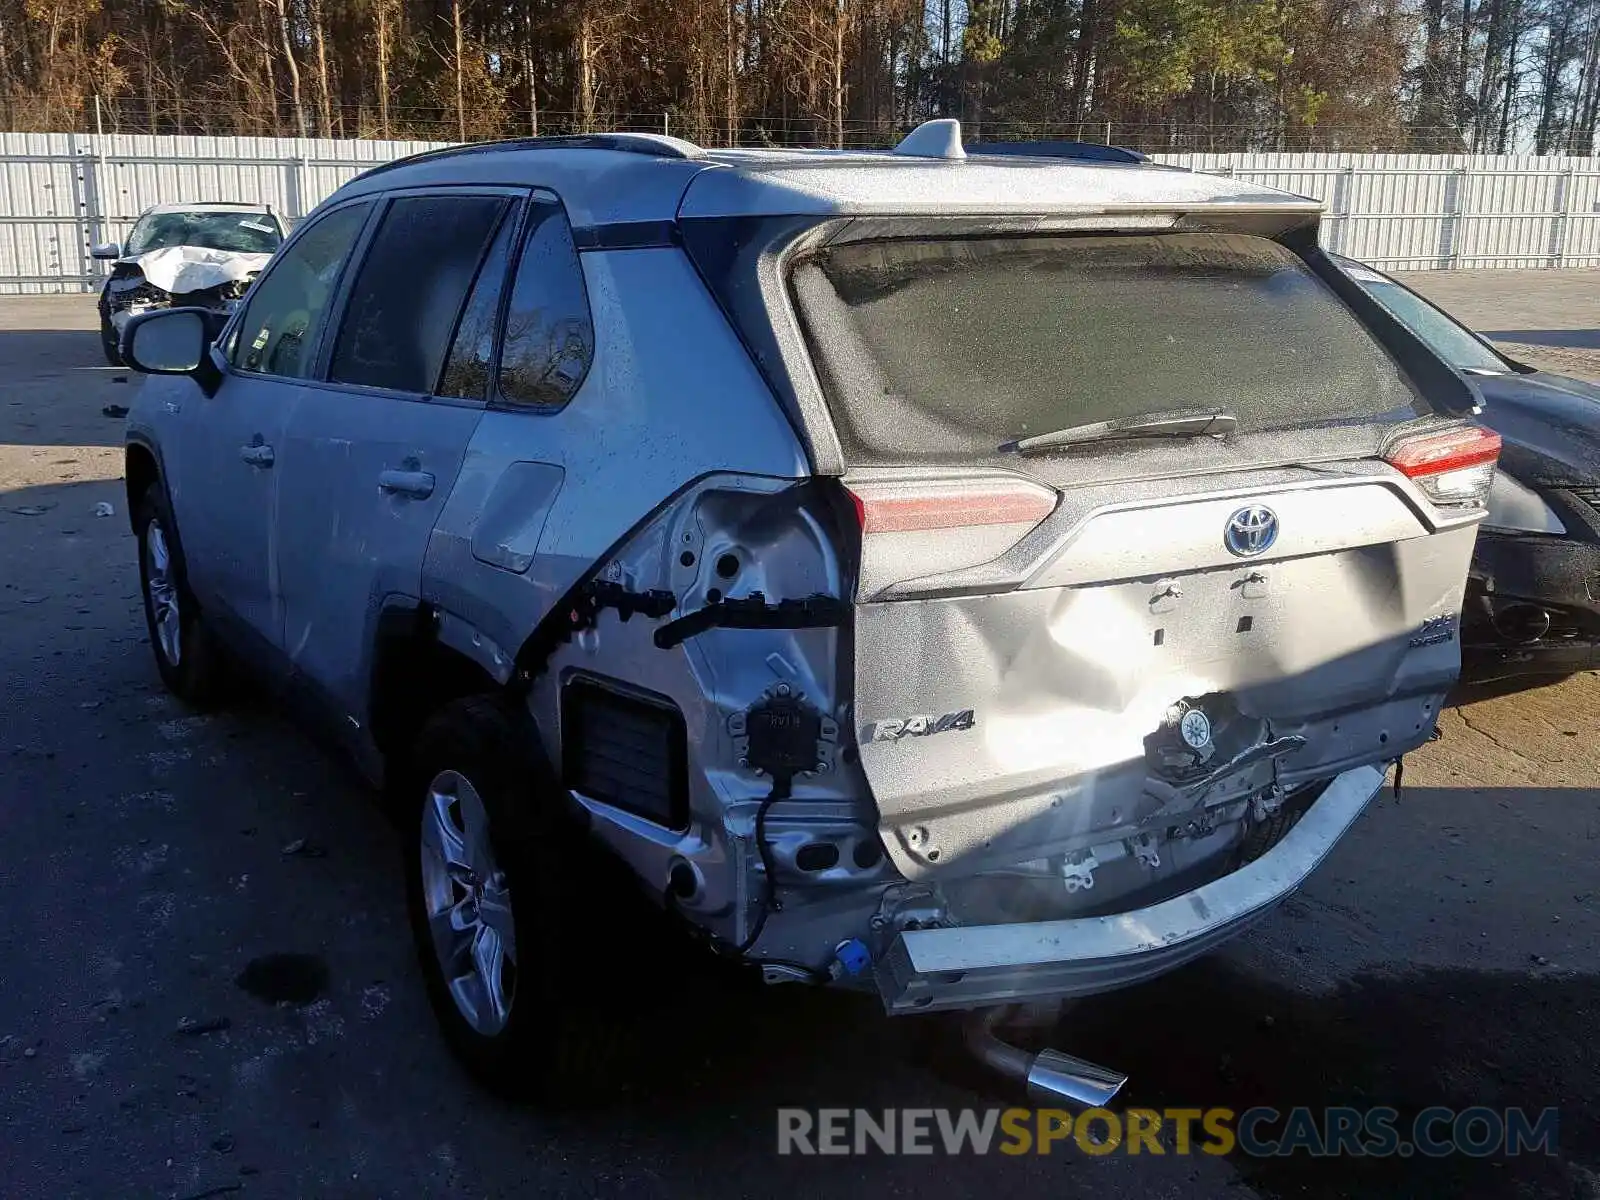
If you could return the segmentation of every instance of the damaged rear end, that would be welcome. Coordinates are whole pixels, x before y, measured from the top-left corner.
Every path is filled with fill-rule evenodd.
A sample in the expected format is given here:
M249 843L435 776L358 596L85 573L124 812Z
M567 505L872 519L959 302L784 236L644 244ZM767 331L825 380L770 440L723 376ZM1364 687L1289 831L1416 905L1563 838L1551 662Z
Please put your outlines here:
M1477 394L1328 264L1316 248L1316 210L1290 199L1235 211L1110 213L1003 220L707 218L685 220L686 244L805 438L817 471L854 517L838 577L853 582L851 631L837 640L845 700L838 741L874 811L883 848L900 878L850 911L833 900L839 936L860 939L890 1012L958 1008L1103 991L1173 968L1244 928L1295 890L1360 814L1393 761L1427 740L1459 669L1462 592L1500 442L1469 420Z

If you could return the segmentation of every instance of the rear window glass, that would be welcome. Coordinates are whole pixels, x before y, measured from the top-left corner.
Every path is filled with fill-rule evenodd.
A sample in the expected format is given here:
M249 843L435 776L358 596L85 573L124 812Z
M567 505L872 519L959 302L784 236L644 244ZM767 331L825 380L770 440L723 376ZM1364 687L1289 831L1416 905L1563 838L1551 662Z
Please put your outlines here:
M824 380L846 457L854 461L901 462L994 454L1002 443L1089 422L1195 407L1220 407L1236 415L1240 433L1413 417L1417 400L1391 358L1358 320L1293 253L1268 239L1230 233L877 241L834 246L803 261L792 282Z

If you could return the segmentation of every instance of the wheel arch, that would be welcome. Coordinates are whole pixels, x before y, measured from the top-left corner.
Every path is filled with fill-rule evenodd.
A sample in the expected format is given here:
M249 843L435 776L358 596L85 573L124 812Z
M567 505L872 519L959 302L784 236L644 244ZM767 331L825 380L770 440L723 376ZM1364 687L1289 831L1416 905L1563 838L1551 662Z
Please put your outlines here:
M467 696L505 691L505 678L498 678L485 664L440 638L440 627L448 617L432 605L387 608L380 614L376 626L369 679L369 732L374 745L388 760L404 754L431 715L453 701Z
M137 534L137 518L138 506L148 488L153 484L165 482L158 455L154 449L143 441L131 441L125 446L124 467L124 478L129 526Z
M555 797L561 796L560 774L549 757L536 720L511 673L510 658L481 635L474 646L470 635L475 629L460 618L427 605L386 609L380 614L372 657L367 736L379 755L373 776L391 805L400 805L414 765L412 753L428 721L451 705L477 697L497 704L521 732L519 749L528 770L529 793ZM556 805L583 827L587 818L582 809ZM486 661L477 661L469 649L485 656ZM463 631L469 634L466 644L460 645ZM495 670L496 653L502 669Z

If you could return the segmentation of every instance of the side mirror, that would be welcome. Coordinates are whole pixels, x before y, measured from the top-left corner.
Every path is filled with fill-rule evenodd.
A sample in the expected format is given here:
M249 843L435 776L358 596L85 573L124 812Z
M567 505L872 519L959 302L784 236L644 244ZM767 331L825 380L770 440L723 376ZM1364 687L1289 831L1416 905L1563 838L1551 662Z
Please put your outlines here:
M90 257L95 260L116 260L122 256L122 249L119 243L113 242L107 242L94 245L90 250Z
M202 308L186 307L155 310L133 316L123 328L118 350L125 364L140 373L191 376L207 396L214 395L221 381L221 372L210 350L214 339L213 314Z
M212 340L210 314L202 308L173 308L143 313L132 317L124 327L119 348L121 356L128 366L143 374L191 375L207 395L214 394L220 378L218 369L210 354Z

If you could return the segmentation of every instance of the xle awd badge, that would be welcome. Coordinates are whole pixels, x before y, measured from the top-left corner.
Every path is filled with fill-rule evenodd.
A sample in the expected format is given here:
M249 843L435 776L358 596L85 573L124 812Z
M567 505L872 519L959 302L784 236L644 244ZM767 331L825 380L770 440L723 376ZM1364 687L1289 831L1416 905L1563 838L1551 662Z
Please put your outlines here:
M944 714L940 716L921 715L895 720L882 721L868 727L866 741L896 741L907 736L927 736L948 731L972 729L975 724L974 710L968 709Z

